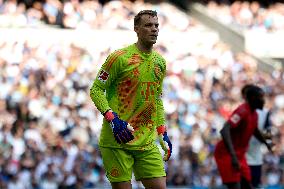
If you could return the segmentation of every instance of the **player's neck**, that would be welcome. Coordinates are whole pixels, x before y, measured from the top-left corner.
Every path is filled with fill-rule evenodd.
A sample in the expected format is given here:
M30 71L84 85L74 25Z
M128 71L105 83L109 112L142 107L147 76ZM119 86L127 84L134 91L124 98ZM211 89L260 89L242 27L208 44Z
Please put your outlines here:
M248 101L247 103L249 108L251 112L257 111L256 110L255 106L254 108L253 105L251 105Z
M143 43L138 41L138 42L135 43L136 46L138 50L142 52L143 53L151 53L153 48L153 45L149 45L143 44Z

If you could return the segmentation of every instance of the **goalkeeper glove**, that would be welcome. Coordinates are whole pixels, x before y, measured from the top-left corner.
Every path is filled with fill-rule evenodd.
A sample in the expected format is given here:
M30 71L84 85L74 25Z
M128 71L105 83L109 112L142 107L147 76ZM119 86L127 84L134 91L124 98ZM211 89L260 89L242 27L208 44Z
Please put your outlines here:
M164 154L164 161L168 161L171 155L172 151L172 145L169 138L167 134L166 127L167 126L162 125L158 127L157 126L157 130L160 144L165 153Z
M104 116L106 120L110 123L115 140L120 144L122 143L126 143L134 139L134 137L132 133L134 130L132 126L128 123L127 122L120 119L116 113L111 111L107 111Z

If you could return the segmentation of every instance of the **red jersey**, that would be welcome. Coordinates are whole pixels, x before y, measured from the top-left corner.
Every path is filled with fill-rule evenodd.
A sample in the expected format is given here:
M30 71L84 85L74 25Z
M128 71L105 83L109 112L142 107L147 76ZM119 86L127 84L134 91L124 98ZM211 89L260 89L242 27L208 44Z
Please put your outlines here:
M257 114L255 110L253 112L250 108L248 103L243 103L236 109L233 112L230 116L228 120L228 122L231 126L231 137L234 149L235 149L236 154L238 157L242 157L248 149L249 141L255 130L257 126ZM218 144L217 143L215 154L216 152L216 156L219 156L230 155L222 139Z

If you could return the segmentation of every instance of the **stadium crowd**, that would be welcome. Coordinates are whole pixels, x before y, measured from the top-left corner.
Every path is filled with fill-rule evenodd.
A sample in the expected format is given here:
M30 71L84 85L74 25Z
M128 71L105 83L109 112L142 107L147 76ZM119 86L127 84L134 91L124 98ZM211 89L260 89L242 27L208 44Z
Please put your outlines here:
M91 1L87 0L80 1L76 0L67 1L49 0L43 3L39 1L33 1L29 3L20 2L19 4L16 0L8 0L6 1L0 0L0 27L27 27L25 26L36 27L45 24L55 25L64 28L78 29L82 28L101 29L101 28L129 30L132 26L132 18L135 13L139 11L141 6L151 7L150 4L145 5L144 1L136 1L133 3L130 1L114 1L107 3L103 6L98 0ZM213 0L211 0L206 3L208 13L222 22L226 24L231 24L231 26L240 29L255 29L259 31L268 32L278 31L284 29L284 4L279 2L270 4L265 7L257 1L235 1L231 3L218 3ZM185 31L190 24L189 19L185 17L183 11L173 12L170 11L174 9L165 2L159 3L158 8L163 10L159 17L164 28L174 28L180 31ZM174 21L179 19L179 22Z
M4 1L0 0L0 27L36 27L41 26L44 24L55 25L63 28L76 29L111 29L132 30L132 19L136 12L138 12L143 7L148 8L153 7L160 10L159 21L164 30L166 29L182 31L186 31L192 23L190 18L187 17L185 13L179 10L175 7L166 2L155 5L154 6L149 3L144 3L144 1L136 1L133 3L130 1L114 1L101 5L98 0L85 0L81 1L77 0L66 1L52 0L48 0L43 3L36 1L32 1L32 4L19 3L15 0ZM179 23L175 21L179 19Z
M284 4L280 2L276 3L272 3L265 7L261 5L258 1L235 1L231 4L221 3L216 3L216 1L209 1L206 5L209 14L225 24L231 25L232 27L237 28L243 30L256 30L260 32L267 32L284 31Z
M108 41L103 44L97 43L96 53L74 43L37 43L28 40L16 41L9 39L0 42L0 188L21 189L92 188L107 185L106 179L97 145L103 116L95 109L89 97L89 88L99 68L111 50L112 43ZM173 145L173 156L166 165L168 186L189 186L197 188L216 188L221 187L221 181L217 171L213 156L213 152L216 142L219 138L219 131L228 115L241 101L240 88L246 83L256 83L263 87L267 94L267 102L266 106L272 110L272 117L275 148L275 153L271 154L264 151L265 157L263 180L263 184L270 187L279 188L284 185L284 73L283 69L275 70L270 74L257 69L257 62L247 54L243 53L234 54L229 46L219 41L198 43L194 46L189 48L185 47L184 41L160 40L155 48L166 58L168 71L164 84L164 102L169 130ZM64 22L64 27L71 28L89 27L94 28L131 29L131 23L122 21L132 15L127 11L134 12L143 7L157 9L162 16L161 28L182 31L186 31L199 26L194 20L190 19L169 4L154 5L141 3L133 6L117 1L111 2L103 7L94 1L84 1L80 4L76 1L67 1L63 3L53 0L48 0L46 4L36 4L31 8L27 9L11 0L0 3L0 22L2 26L32 26L47 16L47 21L52 23L57 16L58 10L63 10L64 14L70 13L69 21ZM182 22L177 25L171 19L180 15ZM98 11L97 16L102 20L96 23L91 20ZM1 16L11 16L9 23ZM97 11L86 11L90 8ZM115 13L117 17L109 17ZM185 48L175 48L181 45ZM105 48L99 45L110 47Z

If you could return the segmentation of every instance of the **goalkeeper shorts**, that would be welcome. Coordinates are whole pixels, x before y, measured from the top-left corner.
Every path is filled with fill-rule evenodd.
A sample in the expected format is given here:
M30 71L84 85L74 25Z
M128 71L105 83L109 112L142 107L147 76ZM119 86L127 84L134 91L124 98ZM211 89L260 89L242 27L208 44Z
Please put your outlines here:
M130 150L118 148L112 148L100 147L100 149L103 161L104 168L106 172L107 179L111 182L124 182L131 181L132 177L132 172L134 172L135 178L138 181L142 179L162 177L166 176L163 159L158 147L156 146L149 150Z

